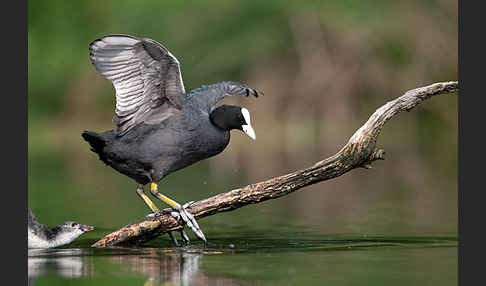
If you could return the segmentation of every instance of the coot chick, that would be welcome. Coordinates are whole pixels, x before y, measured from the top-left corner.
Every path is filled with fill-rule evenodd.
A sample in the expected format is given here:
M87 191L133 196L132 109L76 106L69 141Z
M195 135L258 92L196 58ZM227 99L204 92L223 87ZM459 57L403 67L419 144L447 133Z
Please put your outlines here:
M40 223L30 209L28 211L28 248L50 248L68 244L84 233L93 230L94 227L72 221L67 221L53 228L50 228Z
M91 62L98 71L113 84L116 92L116 106L113 121L115 129L99 133L84 131L81 136L90 144L92 151L98 154L100 160L117 171L133 179L137 184L136 192L154 214L148 216L156 216L162 213L144 192L144 186L150 183L150 193L171 207L180 218L206 243L206 239L193 216L185 210L188 204L182 205L160 193L158 189L158 183L169 174L204 159L217 155L225 149L230 139L230 130L241 130L255 140L255 133L250 123L250 114L248 110L239 106L222 105L216 108L216 104L226 96L253 96L257 97L263 93L244 84L228 81L200 87L186 94L182 79L179 61L161 44L151 39L134 37L127 35L108 35L94 41L89 46ZM187 235L182 231L183 240L188 243ZM172 234L168 233L176 245L178 245Z

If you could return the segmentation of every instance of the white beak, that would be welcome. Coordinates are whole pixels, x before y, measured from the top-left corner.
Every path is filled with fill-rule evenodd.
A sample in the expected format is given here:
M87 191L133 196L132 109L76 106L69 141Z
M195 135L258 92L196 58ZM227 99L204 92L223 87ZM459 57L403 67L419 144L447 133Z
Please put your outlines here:
M242 125L242 128L245 133L254 140L256 140L256 137L255 132L251 125L251 121L249 112L246 108L242 108L241 111L245 120L247 124L246 125Z
M245 133L254 140L256 140L256 137L255 132L251 125L242 125L242 128Z

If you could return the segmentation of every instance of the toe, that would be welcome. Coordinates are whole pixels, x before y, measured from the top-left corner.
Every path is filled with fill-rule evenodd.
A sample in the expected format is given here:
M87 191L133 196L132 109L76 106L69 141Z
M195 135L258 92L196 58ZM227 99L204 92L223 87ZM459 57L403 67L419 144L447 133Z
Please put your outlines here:
M190 245L190 240L188 236L184 230L182 230L180 231L181 235L181 236L186 246L187 244L187 246Z
M191 201L186 203L181 207L183 208L187 208L194 204L195 202L196 201Z
M169 232L168 233L168 234L170 238L176 247L179 247L180 245L174 235L172 231L171 231Z
M164 214L163 210L162 212L156 212L146 215L146 218L149 219L159 217L163 215Z
M176 211L172 211L171 210L170 215L177 220L179 220L181 217L180 213Z
M181 217L184 221L192 230L196 235L196 236L202 240L206 243L207 243L207 241L196 220L193 215L188 212L183 208L179 211Z

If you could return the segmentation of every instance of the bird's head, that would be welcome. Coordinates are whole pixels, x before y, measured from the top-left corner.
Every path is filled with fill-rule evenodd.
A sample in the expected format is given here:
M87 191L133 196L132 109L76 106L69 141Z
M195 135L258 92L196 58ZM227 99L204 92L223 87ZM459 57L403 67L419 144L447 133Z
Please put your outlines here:
M239 106L225 105L221 105L213 110L210 115L210 119L212 123L221 129L229 131L233 129L241 130L254 140L256 140L255 132L251 124L250 118L250 114L248 110Z
M82 224L72 221L66 221L52 229L53 236L51 238L51 244L50 242L51 247L67 244L71 242L75 239L81 235L86 232L93 231L94 227L88 225Z
M58 228L59 233L63 233L70 234L73 236L78 236L86 232L92 231L95 227L83 224L82 224L72 221L66 221L59 225Z

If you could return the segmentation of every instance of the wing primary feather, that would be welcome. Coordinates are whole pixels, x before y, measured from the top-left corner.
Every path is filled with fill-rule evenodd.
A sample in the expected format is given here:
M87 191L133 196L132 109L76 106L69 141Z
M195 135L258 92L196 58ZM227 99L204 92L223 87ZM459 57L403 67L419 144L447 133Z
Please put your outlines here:
M154 113L154 118L149 122L155 122L157 118L165 118L172 114L170 108L181 108L185 91L181 73L180 64L176 57L161 44L151 39L142 39L127 35L108 35L93 41L89 46L89 58L96 69L113 84L116 92L115 117L113 121L117 126L117 132L122 135L135 126L150 118L151 110L161 113L167 112L167 116ZM155 109L167 100L172 103L172 107L164 109Z

